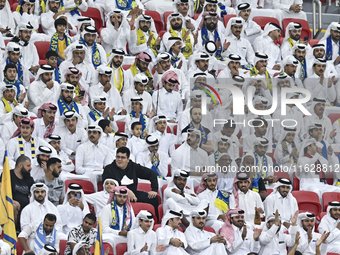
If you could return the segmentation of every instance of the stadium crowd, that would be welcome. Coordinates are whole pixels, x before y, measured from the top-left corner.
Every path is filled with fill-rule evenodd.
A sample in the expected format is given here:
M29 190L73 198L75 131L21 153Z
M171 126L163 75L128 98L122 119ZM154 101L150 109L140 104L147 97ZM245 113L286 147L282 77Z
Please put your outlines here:
M340 254L340 110L340 23L332 22L320 40L312 39L302 0L176 0L172 1L132 0L0 0L0 163L7 151L11 179L18 254L54 255L85 255L92 254L99 230L106 255L158 254L162 255L209 254L250 255ZM0 238L0 255L11 255L11 246Z

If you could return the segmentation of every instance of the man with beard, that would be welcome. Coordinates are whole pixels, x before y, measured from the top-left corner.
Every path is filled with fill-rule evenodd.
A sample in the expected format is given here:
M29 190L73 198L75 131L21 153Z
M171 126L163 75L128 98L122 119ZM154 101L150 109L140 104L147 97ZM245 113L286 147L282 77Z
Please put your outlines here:
M3 122L3 120L8 118L10 116L12 109L16 106L14 105L18 104L17 99L16 101L17 90L15 86L10 84L9 85L5 85L0 83L0 93L2 93L2 97L0 97L2 103L0 106L0 121Z
M298 43L294 45L294 46L292 49L293 53L293 55L299 62L299 63L297 67L297 71L295 77L299 79L303 82L307 77L311 76L311 73L307 73L308 68L309 64L306 57L306 45Z
M24 230L26 226L33 222L42 222L46 214L51 213L56 215L57 219L55 226L57 231L61 231L61 224L62 220L58 211L58 210L54 204L48 200L47 194L48 192L48 187L43 183L34 183L30 189L31 193L30 203L22 210L20 220L21 225L21 229Z
M328 105L333 105L333 102L336 100L337 96L335 87L334 83L335 77L335 75L332 75L329 77L325 75L325 71L327 63L327 61L323 59L314 59L314 62L312 63L313 67L314 74L309 76L304 82L305 87L311 94L311 99L316 97L322 97L326 99L327 106ZM311 100L307 103L307 105L311 105Z
M0 34L1 32L3 36L8 37L12 37L15 29L15 24L9 1L5 0L1 0L0 3Z
M10 171L10 176L12 192L13 203L14 211L14 219L16 223L17 229L20 229L20 215L22 210L29 202L29 198L31 186L34 184L34 181L30 174L31 168L32 170L31 163L31 159L24 155L22 155L17 158L14 169ZM1 173L0 182L0 188L1 186L2 174Z
M185 29L193 29L194 27L195 31L197 29L197 25L196 20L190 17L191 13L191 3L187 0L175 0L173 6L174 4L174 11L175 13L179 13L184 17L185 21L185 26L184 24Z
M59 176L62 170L62 162L59 157L52 157L47 160L45 175L41 178L36 181L39 183L44 183L48 188L48 200L54 204L56 206L63 203L64 199L64 183L60 178L59 180Z
M338 201L332 201L334 202L329 202L329 204L327 208L327 213L321 220L320 224L318 228L319 233L330 232L330 234L325 243L327 244L327 252L334 253L340 253L340 248L339 244L340 238L339 232L340 228L340 219L339 221L340 213L340 202Z
M69 111L73 111L77 113L81 119L79 120L84 127L85 128L86 127L88 122L87 119L87 114L85 114L85 111L82 105L75 102L73 98L74 91L75 89L74 84L73 84L61 83L60 87L61 89L60 97L58 100L58 109L56 115L57 116L63 116L64 113ZM78 96L74 98L76 99L77 97L80 98L80 96ZM73 81L73 83L77 82Z
M31 83L28 89L28 99L30 103L29 106L29 110L37 114L40 107L45 103L51 103L56 104L60 93L60 87L57 82L52 80L54 69L51 65L41 65L37 74L35 81Z
M227 136L226 136L223 135L216 140L213 141L217 144L217 147L213 154L212 153L209 157L209 165L212 166L216 166L218 157L221 153L228 153L228 154L233 156L234 159L234 156L230 149L229 154L228 151L231 147L231 140L229 140ZM236 152L239 153L239 152L240 151Z
M267 216L274 215L277 209L280 213L280 217L284 226L288 229L291 224L290 222L291 218L298 209L298 205L295 197L291 194L292 188L292 184L289 179L279 178L279 179L274 188L272 193L268 196L266 198L264 202L264 208Z
M142 14L137 19L135 23L136 25L132 31L131 29L131 40L129 43L130 54L135 55L143 51L149 53L147 54L151 55L154 60L157 55L160 48L161 37L158 36L155 26L154 21L151 16L146 15Z
M281 68L280 73L284 72L284 73L288 75L288 77L293 79L294 82L291 85L291 87L295 86L300 88L304 88L304 86L300 79L296 79L295 75L297 70L297 65L298 67L299 62L295 57L291 55L288 55L284 58L283 59L281 63L280 62ZM276 76L276 75L277 74L273 75ZM279 76L279 73L278 74Z
M192 34L191 29L186 30L183 26L184 20L183 16L179 13L173 13L168 16L167 30L168 30L163 36L163 45L167 45L168 39L171 37L178 37L182 39L185 45L183 49L183 55L187 60L193 53L195 43L196 45L197 36L197 32L195 36Z
M207 83L209 84L214 81L214 76L208 72L210 56L204 52L195 52L195 53L192 58L193 58L194 63L190 70L186 73L186 77L189 84L193 83L192 79L197 79L196 76L201 76L202 73L204 73L206 77L206 81L203 83ZM202 88L206 88L203 85Z
M262 30L260 26L250 18L252 10L249 3L242 3L237 6L237 15L243 19L243 28L244 32L243 36L253 45L254 40L259 36L261 35ZM278 59L278 56L274 56ZM228 14L230 14L229 11ZM279 46L278 49L279 51Z
M34 120L35 126L35 128L32 134L34 136L40 137L41 139L45 139L51 134L52 134L55 128L55 116L57 109L57 108L54 104L50 103L44 103L38 110L38 118Z
M64 74L65 81L63 82L71 84L74 86L74 92L75 96L73 99L74 102L85 107L87 107L87 105L89 101L89 94L88 96L89 85L85 82L84 81L82 77L83 74L78 68L74 67L69 67L66 72L65 76ZM73 98L73 93L72 96Z
M217 76L217 83L221 83L227 80L222 78L231 78L236 75L238 76L241 75L244 77L249 78L244 75L250 76L249 75L249 71L242 69L241 62L241 58L239 55L235 54L231 54L226 58L226 63L225 61L226 66Z
M131 87L131 84L128 83L125 78L127 77L126 75L126 71L122 68L122 64L124 60L124 56L125 54L124 50L120 50L114 48L108 58L108 65L112 70L112 72L110 84L114 84L120 95L121 97L125 91ZM104 91L106 93L107 93L105 90L108 90L108 86ZM94 94L92 93L90 92L90 94Z
M340 41L340 24L336 22L332 22L329 26L324 36L320 41L320 43L326 45L327 52L326 53L326 60L329 61L333 61L333 62L335 66L339 64L340 60L340 53L339 49Z
M208 231L204 230L207 220L207 212L204 210L193 210L190 215L191 216L192 224L185 230L185 234L187 242L188 242L188 246L187 250L189 254L200 254L198 255L212 254L227 255L227 253L224 244L225 246L226 241L223 236L218 234L214 235L214 234Z
M309 255L316 254L316 246L315 244L317 240L321 238L322 234L320 233L316 233L315 230L315 222L316 218L314 214L309 212L303 212L305 213L300 213L298 216L298 226L299 224L298 230L300 234L300 239L299 244L297 248L297 251L299 251L303 254ZM327 252L327 247L326 243L328 238L326 237L325 243L321 244L320 249L321 253L318 254L326 254ZM329 232L323 232L323 234L329 235Z
M0 135L5 145L6 144L7 144L16 129L18 128L20 120L23 118L25 118L29 117L29 113L27 109L21 105L17 105L12 111L10 117L11 118L6 119L3 124Z
M31 175L35 181L43 177L47 169L47 162L50 157L52 153L52 149L46 146L39 146L39 147L36 153L36 157L32 162L32 168Z
M72 19L67 19L67 17L63 15L69 12L67 11L69 10L61 10L61 0L48 0L46 3L46 8L45 12L41 13L41 24L43 32L51 37L55 32L54 22L58 17L65 19L67 23L67 27L69 31L75 34L77 33L77 29L75 25L73 24L72 23Z

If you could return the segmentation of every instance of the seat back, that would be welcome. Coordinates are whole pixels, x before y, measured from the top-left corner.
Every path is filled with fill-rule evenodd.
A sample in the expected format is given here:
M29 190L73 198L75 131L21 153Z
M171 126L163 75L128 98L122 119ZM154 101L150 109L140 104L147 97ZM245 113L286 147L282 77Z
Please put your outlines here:
M340 193L336 192L325 192L322 194L323 210L325 213L327 210L327 208L329 204L329 202L338 201L340 201Z
M67 192L67 189L70 183L76 183L82 186L82 187L84 194L90 194L94 193L94 187L92 183L92 182L84 180L72 179L65 181L65 192Z
M164 29L163 23L160 15L158 12L150 10L146 10L145 13L147 15L151 16L153 18L157 32L158 33Z
M228 23L228 22L230 19L231 18L236 17L236 15L234 14L227 14L229 15L225 15L223 18L224 26L226 27Z
M59 254L62 254L60 255L64 254L67 244L67 240L60 240L59 249Z
M169 15L173 13L173 11L167 11L169 12L164 12L163 15L164 25L164 29L167 30L167 20Z
M257 23L261 28L263 30L265 26L269 23L274 23L280 26L280 24L278 20L275 18L271 17L255 16L257 17L253 17L253 21Z
M87 11L81 11L82 16L87 17L89 17L93 19L94 20L96 29L99 31L100 28L104 25L101 13L99 10L99 9L92 7L88 7Z
M118 127L118 132L116 133L121 133L125 131L125 122L121 121L118 121L116 122Z
M127 243L120 243L116 245L116 249L117 255L124 255L125 252L127 252Z
M48 51L50 46L50 42L44 41L38 41L34 43L36 47L39 57L40 60L44 60L46 59L45 56L47 52Z
M322 210L321 204L320 204L319 200L319 196L315 192L307 191L292 191L292 195L296 198L298 205L299 210L303 210L308 211L313 213L317 216L319 216Z
M310 40L311 38L311 32L309 27L309 23L305 20L299 19L286 18L288 19L283 19L282 21L283 31L282 29L283 34L281 35L285 36L285 32L286 28L290 22L293 22L300 23L302 27L301 35L300 39L303 40L305 36L308 36Z
M146 210L150 212L154 215L154 219L156 223L157 221L157 220L154 207L151 204L138 202L135 202L131 203L131 204L134 211L135 216L137 216L138 213L142 210Z
M332 124L339 119L340 119L340 113L332 113L328 115L328 118L331 120Z

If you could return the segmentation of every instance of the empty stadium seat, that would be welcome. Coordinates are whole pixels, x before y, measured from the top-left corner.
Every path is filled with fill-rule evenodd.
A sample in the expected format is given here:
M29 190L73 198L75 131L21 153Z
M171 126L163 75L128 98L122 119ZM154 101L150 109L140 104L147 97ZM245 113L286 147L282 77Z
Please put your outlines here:
M127 243L120 243L116 245L116 247L117 255L124 255L124 254L127 250Z
M125 122L121 121L117 121L116 124L117 122L118 129L117 133L123 133L125 130ZM123 67L124 69L124 66Z
M195 13L194 16L194 20L197 20L198 16L199 18L200 13Z
M298 191L299 189L299 179L297 178L295 173L293 173L293 190Z
M163 36L167 31L165 30L161 30L158 34L158 36L162 38Z
M45 55L49 49L50 45L50 42L48 41L38 41L34 43L36 47L39 57L40 60L46 60Z
M100 12L99 9L92 7L88 7L87 11L81 11L82 16L86 17L90 17L91 18L94 20L96 29L99 31L100 28L104 26L103 20Z
M308 22L305 20L300 19L296 19L287 18L282 20L283 31L282 29L283 34L281 35L285 36L285 32L287 25L291 22L293 22L300 23L302 27L301 36L301 40L303 40L305 36L308 36L310 40L311 38L311 33Z
M214 229L211 227L206 226L205 225L204 230L215 234L216 233Z
M124 65L121 67L125 70L127 70L132 66L130 65Z
M14 3L11 5L11 9L14 13L15 12L18 5L18 3Z
M322 196L323 207L323 211L325 212L327 211L328 203L331 202L336 201L340 201L340 193L336 192L324 192Z
M257 17L253 17L253 21L257 23L261 28L263 30L266 25L266 24L270 23L274 23L280 26L280 24L278 20L275 18L271 17L255 16Z
M340 118L340 113L332 113L328 115L328 118L331 120L332 124Z
M157 11L145 10L145 15L148 15L152 17L154 21L157 32L158 33L164 29L163 23L160 15Z
M223 18L224 26L226 27L230 18L236 17L236 15L234 14L228 14L230 15L225 15Z
M312 48L314 45L319 43L320 39L311 39L310 38L309 43Z
M315 192L305 191L292 191L292 195L296 198L298 205L299 210L303 210L308 211L313 213L317 216L319 216L322 210L322 209L321 205L319 201L319 197Z
M169 15L173 13L173 11L167 11L169 12L164 12L163 15L164 25L164 29L167 30L167 19Z
M131 203L131 204L134 211L135 216L137 216L138 213L142 210L146 210L150 212L154 215L154 219L156 223L157 221L157 220L154 207L151 204L138 202L135 202Z
M286 172L282 171L277 171L279 172L274 172L274 176L278 176L276 177L281 178L290 179L289 176L290 175Z
M266 189L267 191L267 196L271 194L273 191L273 189Z
M94 193L94 187L92 183L92 182L84 180L72 179L70 179L65 181L65 191L67 191L67 189L70 183L76 183L82 186L82 188L85 194L90 194Z

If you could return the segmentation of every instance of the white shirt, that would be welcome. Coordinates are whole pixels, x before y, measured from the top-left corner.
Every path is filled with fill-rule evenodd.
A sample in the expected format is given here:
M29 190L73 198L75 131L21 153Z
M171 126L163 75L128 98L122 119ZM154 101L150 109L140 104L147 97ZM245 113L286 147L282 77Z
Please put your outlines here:
M131 88L124 92L124 93L122 98L124 106L128 113L132 111L131 106L131 98L136 97L140 97L144 100L140 102L143 104L142 112L143 114L147 114L152 108L152 98L150 94L148 92L144 91L143 92L140 96L135 89L134 84Z
M284 40L281 46L281 55L283 60L286 56L293 55L292 47L291 47L290 43L286 40ZM307 57L311 55L313 51L310 45L308 44L306 47ZM299 40L296 41L292 39L292 43L293 41L294 45L300 42L299 41ZM299 39L301 40L304 38Z
M49 129L50 125L50 122L46 127L43 118L38 118L32 121L34 121L34 129L32 134L33 136L41 138L41 139L45 139L44 136L48 129Z
M80 207L76 206L71 206L68 202L62 205L58 205L57 208L61 217L63 220L63 226L62 230L65 235L68 235L68 233L72 228L82 224L82 221L85 216L85 215L89 213L89 208L87 203L83 203L84 207L83 211ZM65 199L67 199L66 196Z
M95 69L92 63L93 62L89 63L83 61L82 63L78 63L75 67L81 71L82 72L82 76L79 82L84 88L87 92L89 87L98 83L97 79L98 80ZM61 74L61 81L65 83L65 77L64 77L69 67L74 67L74 64L69 60L65 60L60 64L59 69L59 70ZM59 98L60 94L59 92L58 96Z
M126 28L121 25L118 29L118 31L114 29L115 28L111 25L110 27L106 27L102 29L101 33L102 41L102 45L107 54L111 53L112 49L120 49L126 51L126 45L127 43L130 39L130 27Z
M328 77L323 78L323 82L321 85L321 79L318 75L314 74L309 77L305 79L304 84L305 88L311 93L311 99L321 97L326 98L327 104L331 104L336 98L336 92L334 84L332 83L331 87L328 87Z
M262 30L260 26L255 22L251 19L249 17L247 21L246 22L243 18L243 28L242 26L243 31L241 32L241 36L245 37L252 45L254 41L259 35L260 37Z
M325 231L330 233L325 242L327 245L327 250L328 252L332 252L339 253L340 251L340 231L337 227L337 226L340 221L339 219L336 220L330 216L329 209L327 210L327 215L326 215L322 218L319 226L318 229L319 232L322 233Z
M129 143L131 147L131 154L133 154L136 159L138 153L143 151L146 145L146 144L145 140L142 139L133 135L132 137L128 139Z
M1 250L0 254L3 255L10 255L11 253L11 249L10 245L6 242L5 242L2 240L0 240L0 250Z
M231 54L236 54L240 56L241 56L241 65L243 65L254 64L254 60L255 54L253 49L249 41L241 36L238 40L233 34L231 35L226 37L227 42L231 43L227 50L223 53L224 57L228 56Z
M330 133L333 129L331 121L324 113L321 119L313 112L312 113L311 111L312 115L306 116L303 118L304 124L304 130L303 134L307 134L307 138L309 135L308 131L307 129L310 124L314 124L317 123L322 125L322 133L324 136L324 140L326 140L330 143L333 143L334 138L331 139L329 136Z
M52 36L56 31L54 25L55 19L53 18L56 13L55 13L50 10L48 12L42 13L40 14L41 20L41 24L43 32L49 36ZM77 33L77 29L75 25L73 24L72 19L68 19L67 21L72 27L73 28L68 30L75 34Z
M273 0L273 3L274 9L278 9L285 10L283 11L289 12L289 10L290 6L294 4L298 4L302 5L303 1L301 0Z
M268 55L268 63L267 67L271 68L275 65L280 63L281 61L281 54L280 47L275 44L273 40L270 36L266 35L267 36L260 36L255 39L253 46L255 52L260 52L265 54Z
M23 208L20 217L21 230L24 230L26 226L27 226L32 222L36 221L41 222L43 221L46 214L49 213L56 215L57 219L55 226L55 227L57 231L61 231L62 227L62 219L56 206L49 201L46 196L44 203L43 201L43 204L41 204L35 200Z
M158 173L159 173L161 176L166 177L168 172L168 166L171 162L171 160L169 156L165 153L161 151L157 151L157 152L159 155L159 165L157 168ZM136 163L151 169L152 167L151 156L151 152L147 149L143 151L138 153L136 159Z
M10 139L16 130L18 128L14 122L14 121L10 120L12 121L6 122L5 122L2 126L0 135L4 143L7 144Z
M188 245L184 234L177 229L173 230L171 226L166 225L166 226L158 228L156 232L157 234L158 241L158 245L164 245L167 249L162 254L162 255L175 254L174 252L179 255L184 255L189 254L183 249L186 249ZM183 243L184 247L179 247L177 248L172 245L169 244L171 238L176 238L180 239Z
M101 45L97 43L98 50L100 55L101 65L105 65L106 66L107 64L107 60L106 53L104 49ZM87 54L90 60L92 61L93 57L92 58L93 54L93 45L91 46L87 46Z
M300 233L300 240L299 245L296 250L301 252L304 255L315 255L316 253L316 246L315 244L317 240L321 238L321 234L314 232L314 228L313 227L312 234L312 241L308 243L308 235L306 231L301 227L300 226L298 230ZM327 246L328 245L322 244L321 243L320 250L320 254L326 254Z
M156 109L157 115L165 115L168 119L177 121L178 116L183 110L183 105L181 97L179 93L179 92L174 91L170 92L168 92L164 87L159 90L154 92L152 96L153 106Z
M157 137L159 141L159 147L158 151L164 152L165 153L171 156L175 150L175 145L177 137L175 135L168 133L165 132L165 130L163 134L159 131L157 130L154 132L150 134L153 135L157 136Z
M128 232L127 237L127 253L128 255L147 254L157 254L156 250L157 242L157 236L155 232L151 229L150 229L146 232L140 227L137 228L132 230ZM147 251L141 252L140 251L144 246L146 242L148 247Z
M27 46L22 47L21 52L21 56L22 64L29 69L31 67L39 65L39 56L36 47L33 43L30 42ZM34 21L30 21L33 26L35 27L34 24L34 22L38 20L38 17L34 15L30 15L28 16L32 16L33 20L36 20ZM20 17L22 17L28 15L25 13ZM17 12L13 12L14 18ZM28 23L28 22L29 21L25 22Z
M85 198L87 202L93 206L96 214L98 215L101 211L103 207L107 205L107 202L110 196L110 195L107 191L103 190L103 191L96 192L91 194L85 194Z
M339 43L340 42L336 43L332 40L331 39L332 45L332 62L334 62L339 55L340 54L339 49ZM327 45L327 40L323 40L318 43L322 44L321 43L325 45L326 47Z
M245 239L243 241L242 236L243 228L240 229L233 225L232 226L234 230L234 238L232 246L230 249L227 249L229 255L243 255L247 254L251 252L258 252L260 248L260 244L259 241L255 241L253 237L253 233L252 229L247 226L247 234ZM229 246L227 240L227 246Z
M101 170L107 165L113 162L112 156L108 147L100 143L96 145L90 141L88 141L83 144L79 145L76 151L76 172L79 174L83 174L87 172L92 172L96 170Z
M130 54L133 55L137 55L141 52L145 52L152 56L153 60L156 57L151 48L147 46L147 43L150 35L149 34L150 29L147 32L141 31L143 33L145 40L146 41L142 44L138 45L137 29L138 31L137 27L136 29L130 31L130 37L129 46ZM156 38L157 40L158 36L157 32L152 32L155 40Z

